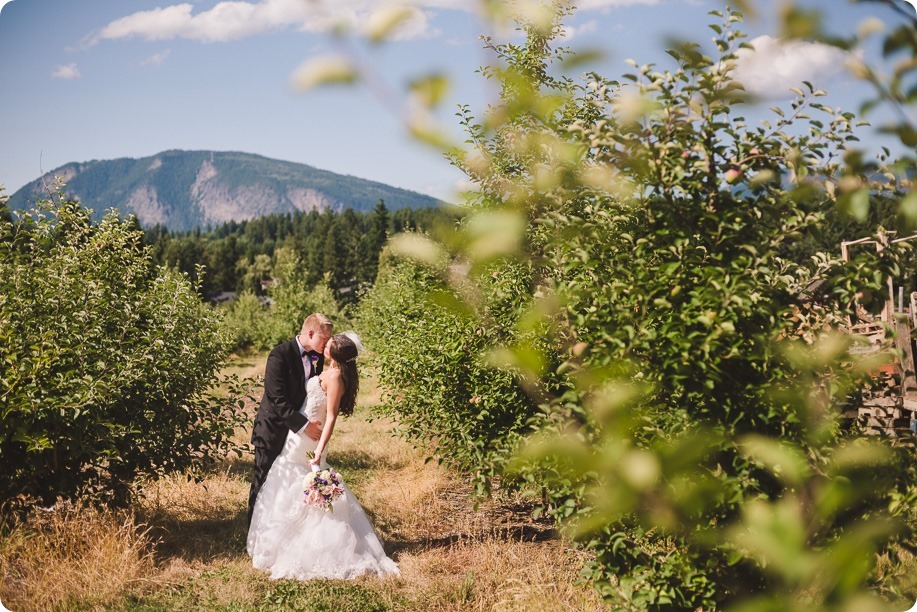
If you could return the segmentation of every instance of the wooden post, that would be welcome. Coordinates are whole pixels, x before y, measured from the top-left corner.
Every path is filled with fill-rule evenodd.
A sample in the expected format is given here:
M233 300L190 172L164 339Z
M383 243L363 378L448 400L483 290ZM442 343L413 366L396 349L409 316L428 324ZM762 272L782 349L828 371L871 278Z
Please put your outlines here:
M890 275L887 279L888 293L881 315L882 321L893 326L894 318L894 293L893 280ZM879 231L876 245L877 253L881 253L889 244L889 236L887 231Z

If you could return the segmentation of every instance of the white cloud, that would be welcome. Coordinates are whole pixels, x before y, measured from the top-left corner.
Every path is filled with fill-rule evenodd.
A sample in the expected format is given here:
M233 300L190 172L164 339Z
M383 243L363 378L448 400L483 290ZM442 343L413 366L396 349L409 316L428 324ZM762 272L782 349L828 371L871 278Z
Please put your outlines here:
M87 47L102 41L137 37L149 41L184 39L206 42L225 42L287 28L310 32L326 32L342 24L359 31L363 29L370 15L394 0L330 0L309 2L305 0L222 0L207 10L195 13L193 3L186 2L133 13L109 23L89 37ZM402 0L403 3L417 8L413 17L401 25L393 35L394 41L436 36L441 33L430 26L429 9L449 9L467 11L477 8L477 3L469 0ZM657 5L661 0L582 0L578 3L580 12L594 10L607 10L612 7L640 4Z
M396 27L391 33L388 39L394 41L412 40L412 39L436 37L440 35L441 31L433 27L430 23L430 17L428 13L419 9L414 9L410 17ZM365 29L367 20L363 19L360 29Z
M404 3L420 7L462 10L468 12L475 12L480 5L480 1L470 0L400 0ZM577 7L577 12L611 8L617 6L624 6L641 4L646 5L654 5L659 4L661 0L580 0L572 3ZM366 4L380 5L391 0L365 0ZM336 0L340 2L353 2L353 0Z
M598 21L594 19L585 22L577 26L577 32L581 34L586 33L596 32L598 29Z
M457 179L453 184L450 195L455 196L453 195L469 192L476 192L481 190L481 185L467 178Z
M804 79L814 83L823 83L843 70L846 53L829 45L799 41L784 41L764 34L750 41L755 50L741 49L737 52L737 61L733 77L742 83L750 93L766 98L790 97L789 87L798 87Z
M619 6L644 5L654 5L659 4L660 0L581 0L575 4L580 11L607 9Z
M115 39L138 37L151 41L183 38L207 42L224 41L241 38L291 24L305 17L302 3L284 10L277 4L289 4L268 0L258 4L243 2L220 2L211 9L197 14L192 14L193 5L186 3L137 12L109 23L97 35L97 39Z
M598 27L598 22L595 20L589 20L580 24L572 25L564 25L560 40L566 43L568 43L575 38L584 34L597 31Z
M167 49L163 51L152 55L141 62L141 65L149 65L158 67L169 57L171 53L171 49Z
M70 63L72 64L58 66L51 74L52 77L62 79L77 79L81 77L81 75L75 63Z
M364 27L370 15L384 4L378 0L337 0L333 2L309 2L302 0L262 0L258 1L224 0L205 11L194 13L192 3L183 3L134 13L111 22L92 36L89 46L103 40L113 40L137 37L148 41L184 39L206 42L223 42L240 39L281 29L290 28L311 32L327 32L342 24L359 30ZM436 35L436 31L431 29L427 13L418 8L413 16L396 29L392 38L398 40ZM450 2L413 2L412 4L442 5Z

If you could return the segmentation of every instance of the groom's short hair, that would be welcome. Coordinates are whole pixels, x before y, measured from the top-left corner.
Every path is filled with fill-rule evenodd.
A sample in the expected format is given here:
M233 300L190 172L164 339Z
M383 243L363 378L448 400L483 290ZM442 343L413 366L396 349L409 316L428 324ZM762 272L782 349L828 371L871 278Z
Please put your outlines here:
M333 326L332 322L324 315L320 313L312 313L303 321L302 332L306 332L310 330L320 332L329 336L332 334Z

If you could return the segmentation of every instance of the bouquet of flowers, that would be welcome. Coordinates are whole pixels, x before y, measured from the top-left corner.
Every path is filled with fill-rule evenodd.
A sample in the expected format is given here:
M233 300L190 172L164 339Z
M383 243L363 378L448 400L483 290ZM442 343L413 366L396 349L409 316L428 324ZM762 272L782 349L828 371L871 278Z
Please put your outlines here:
M308 473L304 480L303 484L305 497L305 503L311 506L333 511L332 504L344 491L340 475L331 468Z

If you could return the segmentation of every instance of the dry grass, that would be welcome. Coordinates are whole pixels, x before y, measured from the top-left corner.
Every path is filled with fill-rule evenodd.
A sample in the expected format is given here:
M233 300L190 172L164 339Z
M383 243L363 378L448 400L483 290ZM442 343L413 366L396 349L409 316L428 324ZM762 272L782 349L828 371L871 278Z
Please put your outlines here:
M145 581L154 570L147 531L138 525L132 514L124 512L102 511L83 506L60 503L49 510L39 509L27 522L14 524L0 543L0 599L10 610L106 609L119 602L126 591L141 592L148 586Z
M405 595L413 598L412 608L422 610L598 610L603 608L601 601L591 589L576 586L577 570L582 558L559 541L530 542L488 538L484 540L463 539L450 546L403 554L399 559Z
M512 499L482 503L476 510L468 487L434 462L428 463L408 443L389 435L390 422L368 419L370 406L380 401L373 381L364 379L355 416L338 422L328 461L342 472L366 509L387 549L401 567L401 577L350 581L274 582L252 567L245 552L245 515L251 457L228 462L199 482L180 474L142 485L143 496L129 514L102 513L84 509L56 513L17 528L0 543L0 569L4 583L0 598L12 610L49 609L251 609L532 610L589 610L603 607L590 587L575 584L583 556L555 538L548 526L528 520L525 507ZM264 356L237 362L236 371L248 377L262 373ZM238 441L247 441L248 431L240 431Z
M384 601L396 609L427 610L604 610L601 600L588 585L578 585L578 571L586 557L555 537L548 524L531 521L527 507L514 498L480 501L476 509L470 485L457 480L435 462L427 463L407 442L389 436L390 423L383 419L368 421L360 409L353 418L343 421L328 459L348 477L355 472L360 478L351 484L402 572L399 580L375 581Z
M247 501L249 487L243 476L225 471L210 475L200 482L179 474L144 486L145 496L137 502L136 511L141 520L150 527L150 533L156 544L156 561L179 559L188 562L212 562L218 559L232 559L245 547Z

